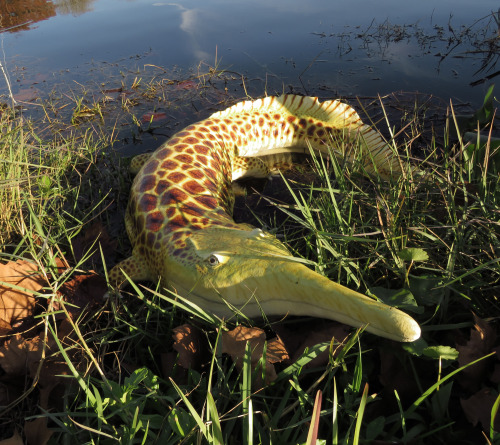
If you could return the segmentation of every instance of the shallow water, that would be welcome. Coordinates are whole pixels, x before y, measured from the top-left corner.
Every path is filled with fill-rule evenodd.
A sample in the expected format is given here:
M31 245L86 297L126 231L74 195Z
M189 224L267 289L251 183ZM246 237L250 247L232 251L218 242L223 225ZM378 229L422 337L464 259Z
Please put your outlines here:
M121 71L146 70L151 64L185 74L202 62L230 70L240 75L253 94L293 91L323 96L373 96L401 90L422 92L456 100L479 104L490 81L480 82L483 78L496 72L496 54L488 60L488 52L498 34L498 26L491 12L500 6L494 1L478 0L474 2L459 0L404 2L397 0L354 0L347 2L328 0L254 0L191 0L174 3L154 0L2 0L0 7L3 31L0 35L3 52L3 64L10 75L13 91L23 100L32 100L48 92L56 84L89 83L109 85L111 69L117 77ZM1 92L6 93L6 83L0 78Z

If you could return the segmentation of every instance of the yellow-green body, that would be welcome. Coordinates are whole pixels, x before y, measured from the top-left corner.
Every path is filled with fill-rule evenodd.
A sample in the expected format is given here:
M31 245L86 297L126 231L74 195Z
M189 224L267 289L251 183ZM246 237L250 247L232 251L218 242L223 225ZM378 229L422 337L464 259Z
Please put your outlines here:
M333 319L355 326L368 325L367 330L381 336L401 341L412 341L419 337L420 329L417 323L406 314L335 283L311 270L292 257L284 245L273 236L246 224L236 224L232 218L234 199L232 181L245 176L267 176L269 171L259 157L266 155L293 152L308 152L310 148L326 154L328 145L340 140L341 144L333 147L338 158L351 160L353 155L349 149L363 150L366 170L370 174L376 171L384 177L401 174L399 161L377 132L362 123L355 111L347 105L337 101L319 102L317 98L285 95L240 103L188 127L176 134L149 157L139 157L136 162L142 165L133 183L126 215L126 228L133 246L133 256L114 267L110 274L113 281L121 284L124 280L123 271L134 280L155 280L160 278L164 284L203 308L225 317L239 311L250 317L262 315L307 315Z

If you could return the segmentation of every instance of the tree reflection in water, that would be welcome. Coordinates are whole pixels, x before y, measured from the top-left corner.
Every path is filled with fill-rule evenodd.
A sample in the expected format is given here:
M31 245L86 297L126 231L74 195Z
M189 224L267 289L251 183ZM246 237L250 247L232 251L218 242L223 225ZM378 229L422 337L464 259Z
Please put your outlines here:
M92 4L97 0L2 0L0 3L0 32L15 32L28 29L36 23L40 21L45 20L58 14L71 14L76 16L92 10Z

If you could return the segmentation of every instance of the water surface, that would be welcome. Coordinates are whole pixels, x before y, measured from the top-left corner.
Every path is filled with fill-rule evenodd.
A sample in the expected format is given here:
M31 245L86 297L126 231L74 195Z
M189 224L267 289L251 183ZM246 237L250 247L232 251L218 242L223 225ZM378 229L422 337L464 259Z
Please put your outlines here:
M191 0L175 2L152 0L2 0L1 4L3 65L9 73L14 92L26 100L46 94L54 85L75 82L109 85L111 67L114 74L137 71L143 77L151 65L183 73L198 69L201 62L236 72L254 95L291 91L324 96L382 95L395 91L418 91L460 101L480 103L490 80L482 82L486 76L495 77L497 54L491 54L491 50L498 50L498 25L492 12L498 10L498 3L490 0L453 0L406 2L398 0L352 0L348 2L329 0ZM5 82L0 78L1 92L6 93ZM37 94L30 98L29 90L35 90Z

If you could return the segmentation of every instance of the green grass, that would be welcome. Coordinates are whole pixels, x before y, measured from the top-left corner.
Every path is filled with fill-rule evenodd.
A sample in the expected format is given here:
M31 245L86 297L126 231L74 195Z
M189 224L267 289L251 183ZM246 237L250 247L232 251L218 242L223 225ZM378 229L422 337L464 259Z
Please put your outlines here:
M47 358L66 362L67 382L59 400L47 410L37 410L38 389L15 401L0 416L6 424L22 426L25 415L46 417L54 432L48 444L175 444L180 443L241 444L295 444L312 443L361 444L377 440L401 443L476 443L487 438L469 424L460 410L460 398L470 395L458 379L464 368L457 363L456 341L461 335L467 337L474 322L471 312L489 320L499 315L498 296L500 277L500 184L496 150L478 147L474 153L463 140L451 141L449 127L445 129L424 150L426 160L418 162L420 172L412 171L405 155L400 160L406 167L406 177L388 182L363 176L356 165L347 166L312 156L313 182L305 182L298 173L293 181L284 179L289 202L274 203L274 211L255 209L255 217L281 233L295 254L315 263L318 271L339 282L410 312L422 325L423 339L403 346L354 330L337 356L332 353L338 346L333 340L312 346L293 364L277 364L277 379L268 386L259 387L256 378L265 366L252 371L249 347L243 359L241 372L221 350L221 332L234 327L163 289L133 285L121 296L110 293L98 307L70 318L71 304L56 298L69 280L87 266L73 258L72 241L95 218L109 226L126 204L126 170L102 150L110 141L99 131L74 129L71 135L40 139L30 123L3 112L0 142L1 259L34 258L46 273L53 271L55 258L65 258L72 267L64 276L52 276L49 288L39 296L41 307L36 316L42 328L56 337L56 348L47 352ZM207 344L207 357L200 368L185 370L167 358L173 357L171 329L188 322L202 331ZM317 369L306 365L323 350L330 350L329 363ZM70 320L74 334L60 340L55 333L61 328L61 317ZM395 378L404 378L404 382L381 382L380 377L392 363ZM486 377L479 383L498 396L498 388ZM408 123L414 134L420 133L419 122L412 116ZM274 322L257 322L241 319L240 323L272 327ZM500 441L497 433L491 430L485 433L492 444ZM398 140L398 152L405 154L412 148ZM299 330L303 321L291 320L293 328ZM453 128L457 119L450 112L449 125ZM79 111L84 110L83 101L75 99ZM5 428L5 438L13 431Z

